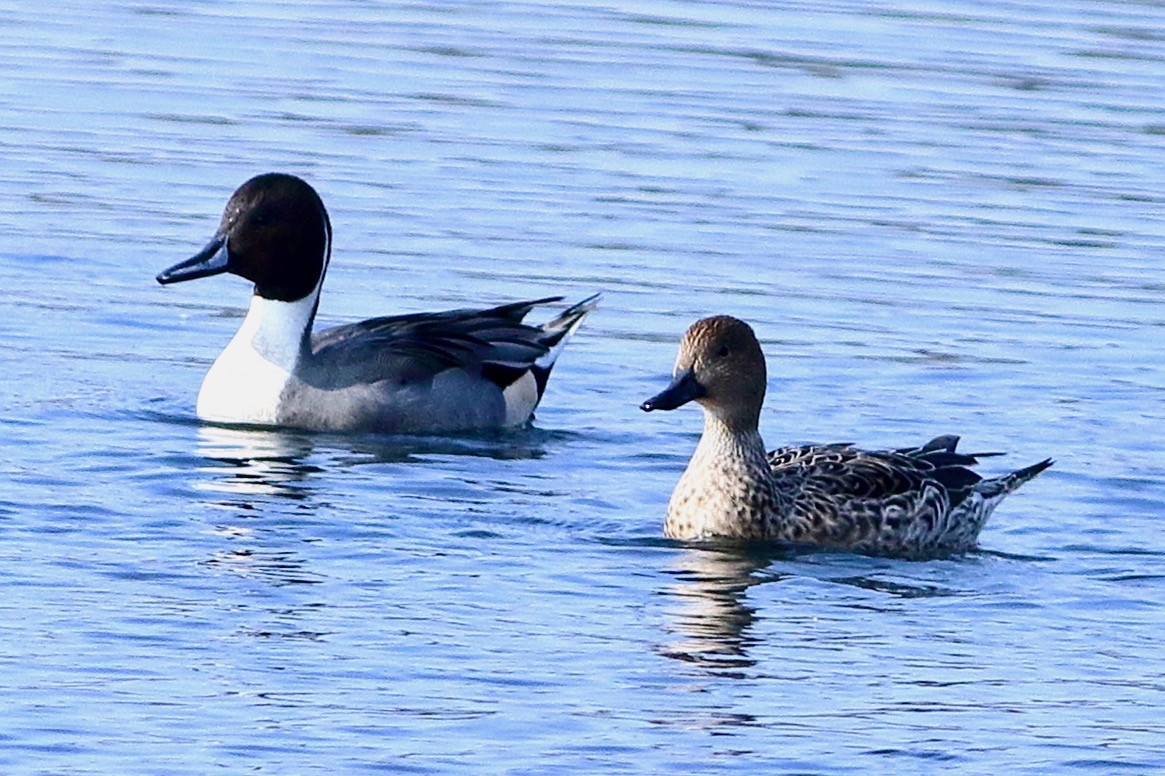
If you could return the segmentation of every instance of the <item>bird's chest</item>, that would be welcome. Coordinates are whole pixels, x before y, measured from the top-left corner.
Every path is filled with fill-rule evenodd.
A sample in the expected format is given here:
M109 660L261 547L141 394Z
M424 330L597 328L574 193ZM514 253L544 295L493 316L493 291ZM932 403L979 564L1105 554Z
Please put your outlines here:
M280 401L291 377L290 371L266 358L253 346L250 340L241 341L237 336L216 360L204 379L198 397L196 410L199 418L207 421L229 423L248 423L269 425L278 423Z
M765 538L768 514L773 506L765 483L756 477L749 467L729 461L711 465L705 465L694 459L677 484L669 503L665 532L671 539L692 540L714 536L753 539Z

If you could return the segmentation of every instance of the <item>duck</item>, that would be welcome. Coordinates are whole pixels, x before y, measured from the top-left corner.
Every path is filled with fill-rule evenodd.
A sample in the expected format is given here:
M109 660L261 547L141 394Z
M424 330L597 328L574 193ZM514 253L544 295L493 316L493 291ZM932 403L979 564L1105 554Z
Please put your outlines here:
M275 172L247 179L228 199L217 231L203 250L156 275L163 286L230 272L254 284L249 306L239 329L207 371L198 394L195 412L200 419L216 424L281 427L317 431L362 431L411 434L467 432L518 427L529 423L543 396L551 371L566 343L599 301L599 293L579 302L538 327L522 321L536 307L561 302L561 295L480 308L383 316L312 332L332 248L332 230L325 204L312 186L298 176Z
M997 505L1007 495L1052 465L1051 458L997 477L985 478L970 469L982 458L1001 453L958 453L959 436L943 434L918 447L870 451L845 443L786 446L767 453L758 427L766 390L766 361L755 333L747 323L729 315L717 315L695 322L682 337L671 383L664 390L641 404L642 411L672 410L694 401L704 410L704 426L700 440L669 501L664 533L670 538L687 542L722 540L803 545L875 555L921 557L966 553L976 548L980 532Z

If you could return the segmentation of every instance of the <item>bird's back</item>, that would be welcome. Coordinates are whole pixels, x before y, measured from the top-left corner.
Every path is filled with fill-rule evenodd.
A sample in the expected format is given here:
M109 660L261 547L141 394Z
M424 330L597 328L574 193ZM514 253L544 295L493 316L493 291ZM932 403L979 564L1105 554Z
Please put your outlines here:
M807 445L781 448L768 454L775 488L784 495L788 506L781 539L876 553L912 556L973 549L982 526L1000 499L1051 464L1047 461L995 480L985 480L970 468L992 453L963 454L956 451L958 436L941 436L920 447L881 451L865 451L846 444Z
M596 303L594 298L574 306L545 326L531 326L521 321L533 307L559 300L553 297L479 310L460 310L381 317L319 331L312 338L310 356L304 360L284 398L288 424L319 428L375 430L389 432L436 432L518 425L527 421L540 400L559 348Z

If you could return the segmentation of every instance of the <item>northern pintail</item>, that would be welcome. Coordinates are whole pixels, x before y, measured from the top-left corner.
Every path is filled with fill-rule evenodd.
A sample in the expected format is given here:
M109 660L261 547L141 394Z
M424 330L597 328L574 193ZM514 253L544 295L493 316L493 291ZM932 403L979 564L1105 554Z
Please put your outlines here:
M705 422L702 437L670 500L665 528L668 537L686 541L719 538L810 544L869 553L913 557L968 551L975 547L980 530L1003 497L1050 466L1050 459L996 478L985 479L967 468L989 453L965 454L956 452L957 436L939 436L921 447L869 452L844 443L786 447L767 453L757 426L766 388L766 361L753 331L745 322L729 316L715 316L695 322L683 337L670 386L642 404L642 410L670 410L694 400L703 407Z
M240 328L205 376L197 400L197 416L211 422L281 426L307 429L404 433L446 432L518 426L527 422L541 399L551 370L566 341L597 303L598 294L576 304L539 328L521 322L533 307L562 300L558 296L479 309L380 317L311 333L331 250L331 225L321 198L309 184L293 175L270 173L247 180L229 199L216 235L200 253L158 274L158 283L167 284L229 272L255 283L249 309Z

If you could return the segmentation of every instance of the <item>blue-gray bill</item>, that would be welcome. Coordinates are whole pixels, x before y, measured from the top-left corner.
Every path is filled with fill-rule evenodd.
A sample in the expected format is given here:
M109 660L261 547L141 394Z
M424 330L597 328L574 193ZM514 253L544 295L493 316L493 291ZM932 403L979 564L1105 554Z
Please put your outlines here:
M198 254L171 267L158 274L156 278L159 283L164 285L216 275L228 271L230 267L230 259L226 237L217 236L204 247Z
M699 383L692 370L688 369L676 375L670 384L662 391L641 404L640 408L647 412L655 410L670 410L675 409L689 402L703 397L706 393L704 386Z

